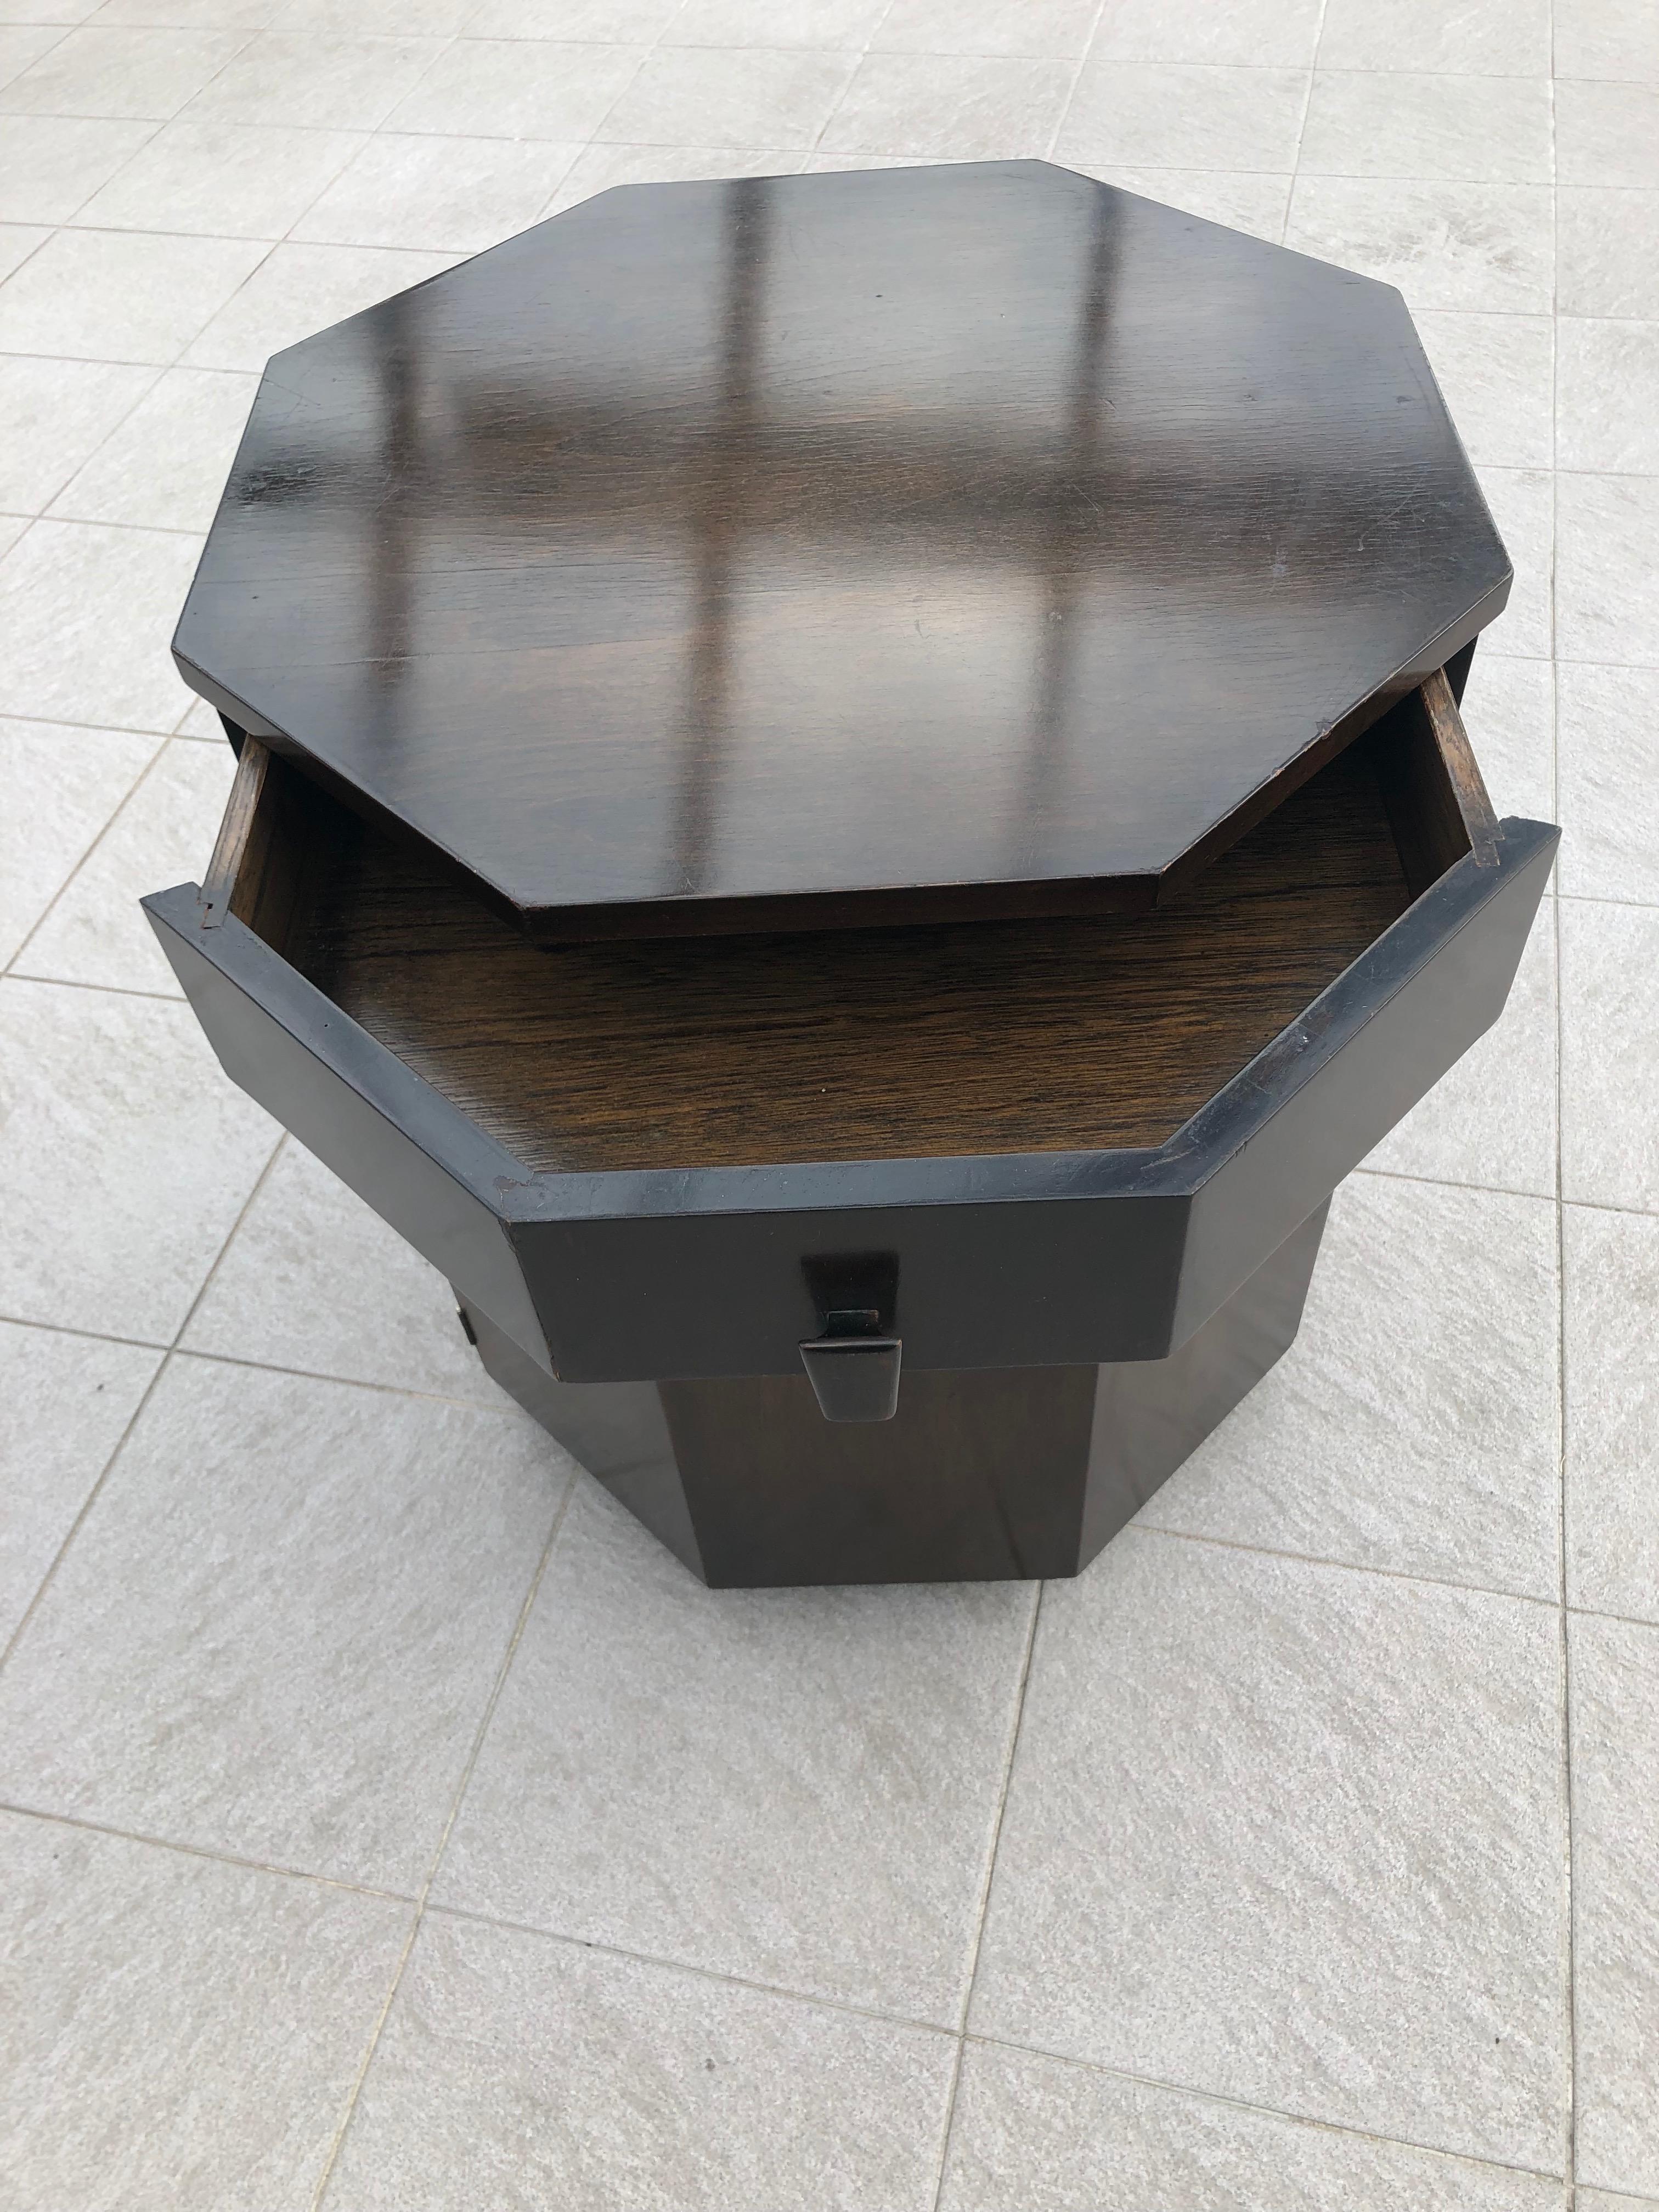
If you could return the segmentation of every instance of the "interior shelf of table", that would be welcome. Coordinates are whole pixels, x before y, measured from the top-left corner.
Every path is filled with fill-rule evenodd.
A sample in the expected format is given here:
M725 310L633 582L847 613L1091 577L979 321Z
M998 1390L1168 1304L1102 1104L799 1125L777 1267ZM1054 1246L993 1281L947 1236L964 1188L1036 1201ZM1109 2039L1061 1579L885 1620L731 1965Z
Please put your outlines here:
M1143 1146L1160 1144L1246 1064L1405 910L1425 874L1413 787L1424 760L1395 730L1399 712L1318 773L1164 908L1146 915L536 948L422 854L366 823L277 759L260 801L260 882L240 884L234 908L366 1030L535 1171L626 1170Z

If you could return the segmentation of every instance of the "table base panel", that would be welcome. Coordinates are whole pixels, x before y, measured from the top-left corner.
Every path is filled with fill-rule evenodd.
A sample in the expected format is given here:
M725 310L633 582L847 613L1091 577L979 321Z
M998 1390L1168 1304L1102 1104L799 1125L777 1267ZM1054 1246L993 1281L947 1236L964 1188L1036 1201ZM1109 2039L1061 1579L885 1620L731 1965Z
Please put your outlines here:
M1322 1206L1179 1351L1165 1359L1101 1365L904 1371L896 1418L884 1424L826 1423L805 1376L571 1385L557 1381L477 1310L461 1305L487 1371L711 1588L1067 1577L1080 1571L1290 1346L1298 1325L1328 1208Z

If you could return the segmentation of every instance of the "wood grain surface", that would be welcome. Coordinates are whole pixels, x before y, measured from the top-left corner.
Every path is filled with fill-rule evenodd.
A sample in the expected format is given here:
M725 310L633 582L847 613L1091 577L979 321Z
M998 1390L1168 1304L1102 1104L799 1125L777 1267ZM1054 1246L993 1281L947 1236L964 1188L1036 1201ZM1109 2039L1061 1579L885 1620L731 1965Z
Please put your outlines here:
M311 823L295 832L314 858L309 913L280 947L345 1012L533 1170L678 1167L1157 1145L1251 1058L1402 911L1410 897L1368 742L1341 755L1167 908L1147 915L536 948L410 843L389 840L288 770L286 804L302 799Z
M1212 856L1502 606L1510 567L1396 291L1037 161L613 190L276 358L267 373L176 640L184 673L236 720L466 868L533 935L745 927L743 908L796 927L925 913L1151 905Z

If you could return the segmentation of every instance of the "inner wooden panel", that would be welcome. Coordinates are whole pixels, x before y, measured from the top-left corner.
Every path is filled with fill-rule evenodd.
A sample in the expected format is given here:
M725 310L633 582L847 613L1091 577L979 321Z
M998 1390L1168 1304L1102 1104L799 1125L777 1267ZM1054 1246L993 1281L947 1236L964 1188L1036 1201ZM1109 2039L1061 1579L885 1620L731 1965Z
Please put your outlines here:
M1297 1014L1402 912L1412 898L1369 740L1340 756L1164 908L1150 915L535 948L422 854L360 822L282 763L270 780L308 815L306 898L279 945L336 1003L534 1170L587 1170L1155 1146L1170 1134Z

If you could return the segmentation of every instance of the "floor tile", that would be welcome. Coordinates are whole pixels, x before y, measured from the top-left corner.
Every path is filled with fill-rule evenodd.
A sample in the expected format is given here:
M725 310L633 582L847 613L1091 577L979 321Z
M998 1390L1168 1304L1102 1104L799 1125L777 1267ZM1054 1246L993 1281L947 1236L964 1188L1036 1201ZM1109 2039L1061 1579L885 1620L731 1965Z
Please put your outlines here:
M1186 170L1133 167L1079 159L1071 165L1111 185L1275 244L1281 239L1291 181L1291 177L1254 171Z
M1322 0L1232 0L1219 9L1210 0L1105 0L1091 51L1095 59L1232 64L1259 66L1305 68L1313 63L1319 29Z
M902 155L836 152L819 150L807 156L802 166L802 173L841 173L858 170L873 170L933 165L933 158L927 155Z
M569 1462L528 1419L186 1357L174 1357L0 1675L0 1787L15 1802L289 1868L412 1893L422 1884L569 1471Z
M1387 72L1450 71L1490 76L1548 76L1551 69L1551 0L1463 0L1454 9L1439 0L1327 0L1319 55L1321 66Z
M1368 1157L1367 1165L1385 1173L1545 1197L1554 1195L1557 1129L1557 987L1553 911L1547 902L1533 927L1507 1005L1498 1021Z
M24 516L0 514L0 560L3 557L32 526L31 518Z
M862 50L877 26L891 14L890 0L686 0L660 27L665 46L696 46L729 49L750 47L796 47L822 50ZM1038 0L1034 14L1052 13L1054 5L1078 7L1080 0ZM611 30L605 35L620 37L632 34ZM967 0L966 12L972 14L972 0Z
M132 365L57 360L37 356L0 356L0 417L9 428L0 451L0 510L33 514L42 510L141 398L155 379L156 370Z
M976 57L872 53L862 62L843 101L823 131L821 144L828 151L892 153L957 161L1046 156L1066 105L1073 72L1070 64L1052 61L999 61Z
M128 166L91 198L76 218L82 224L112 229L142 229L280 240L366 140L358 133L181 118L166 125Z
M1547 313L1553 306L1551 193L1546 186L1299 175L1293 192L1285 242L1298 249L1401 287L1412 309L1484 310L1529 314Z
M0 222L0 284L48 241L52 233L46 228L9 222Z
M609 145L591 144L578 159L543 212L550 216L612 186L623 184L791 173L800 170L802 158L799 149L761 151L687 147Z
M445 1903L808 1993L954 2026L963 1998L1033 1598L1026 1585L936 1585L883 1589L709 1593L598 1486L585 1483L572 1505L446 1854L433 1895Z
M143 894L204 876L235 770L230 751L173 739L119 809L15 959L14 973L45 980L181 996L172 971L138 903Z
M1553 386L1554 334L1550 317L1450 311L1420 312L1413 319L1451 415L1472 459L1479 465L1531 469L1549 468L1554 459Z
M1551 86L1545 77L1499 78L1395 72L1380 82L1374 73L1321 69L1315 76L1297 166L1303 173L1547 185L1553 181Z
M283 0L276 27L290 32L301 31L349 35L424 36L448 39L462 30L474 10L477 0Z
M647 56L637 75L592 134L599 139L632 143L768 145L805 149L813 145L854 76L855 57L842 52L752 49L738 52L696 47L659 48ZM963 65L947 62L933 64L946 73Z
M177 1332L277 1139L276 1125L224 1079L187 1007L167 1001L6 978L0 985L0 1209L9 1231L0 1249L0 1314L164 1344Z
M1652 2198L1638 2198L1621 2193L1617 2194L1579 2186L1576 2191L1573 2200L1574 2212L1651 2212L1651 2208L1659 2201Z
M273 23L280 14L283 0L104 0L92 10L100 26L260 29Z
M618 44L642 46L656 40L672 25L685 0L483 0L466 24L467 37L480 40L544 39L574 44Z
M1585 82L1565 80L1554 86L1557 181L1567 186L1627 186L1659 188L1659 84ZM1656 40L1655 59L1659 65L1659 39Z
M153 1376L161 1354L153 1350L0 1322L0 1435L8 1475L7 1511L0 1523L0 1648L15 1632Z
M246 278L267 250L262 243L218 238L190 238L76 229L59 232L0 287L0 349L81 358L167 364L175 357Z
M262 370L271 355L453 265L454 255L368 247L285 243L272 249L255 274L204 329L185 355L186 365L246 371Z
M1659 611L1650 583L1659 567L1659 480L1565 473L1559 479L1557 501L1557 605L1559 651L1564 659L1659 666Z
M1653 1472L1659 1464L1659 1218L1571 1206L1565 1209L1567 1575L1570 1603L1587 1608L1659 1623L1659 1515L1655 1510Z
M1565 315L1659 319L1659 191L1609 188L1565 187L1558 194L1559 311Z
M1553 669L1547 659L1510 657L1486 647L1487 630L1476 653L1462 701L1463 717L1494 806L1500 819L1511 815L1547 822L1555 820L1555 748Z
M579 147L544 143L381 134L371 142L295 228L298 240L475 252L527 228L538 218L577 155Z
M214 519L258 386L252 375L188 368L167 370L58 495L51 509L56 518L205 532Z
M1056 144L1055 158L1063 163L1080 155L1131 164L1290 172L1293 168L1308 82L1306 72L1203 65L1091 61L1080 74Z
M1558 673L1561 733L1559 808L1563 837L1559 870L1562 890L1582 896L1659 906L1659 669L1606 667L1564 662Z
M445 48L442 40L419 38L364 39L265 31L258 33L191 104L190 117L286 125L302 115L311 127L350 131L372 130L413 87Z
M246 41L246 33L155 29L100 28L88 25L72 31L0 94L0 106L9 112L164 119L174 114L228 63Z
M1552 1600L1559 1589L1559 1328L1555 1206L1545 1200L1363 1175L1350 1178L1334 1202L1298 1338L1285 1358L1142 1510L1148 1526Z
M1577 2172L1590 2184L1650 2194L1659 2191L1659 2108L1652 2091L1659 2073L1659 1833L1650 1814L1659 1789L1659 1628L1578 1616L1570 1618L1572 1748Z
M1562 1029L1562 1168L1564 1196L1595 1204L1659 1212L1659 1121L1651 1109L1651 1063L1654 1038L1659 1035L1659 909L1562 898L1559 903L1561 936Z
M453 44L391 115L388 126L394 131L578 143L595 134L636 74L644 50L628 45L535 45L522 41L469 38ZM702 138L719 137L711 120Z
M204 700L194 697L174 732L179 737L223 746L227 742L223 726L217 713Z
M0 968L9 961L158 750L156 738L114 732L76 730L56 724L0 718Z
M167 731L177 720L188 696L170 659L167 644L200 553L200 539L180 534L43 520L0 564L0 696L23 715L138 730Z
M0 89L7 87L25 73L42 57L64 40L67 33L64 26L0 22Z
M1481 489L1510 558L1515 575L1504 611L1482 633L1481 653L1547 660L1552 652L1555 623L1554 600L1557 510L1555 484L1549 471L1495 468L1483 464L1477 471Z
M1558 409L1559 465L1566 470L1659 475L1659 321L1577 320L1563 317L1559 325Z
M1100 10L1097 0L894 0L879 15L870 40L874 50L943 54L972 54L1032 58L1081 59Z
M21 2204L82 2212L307 2212L406 1939L409 1910L396 1903L13 1814L0 1814L0 1921L5 1923L10 2002L3 2036L9 2083L6 2118L0 2121L0 2160Z
M1176 2092L1036 2054L971 2044L964 2053L939 2212L1332 2212L1332 2208L1390 2208L1390 2212L1561 2212L1561 2184L1505 2167L1475 2164Z
M185 1334L186 1347L342 1379L380 1384L504 1409L510 1402L489 1379L459 1326L454 1296L445 1279L312 1155L290 1140L259 1189Z
M0 115L0 219L50 224L65 222L145 143L156 127L153 123L55 116Z
M1559 2154L1562 2069L1559 1618L1552 1607L1130 1530L1079 1581L1047 1587L981 1957L972 2025L978 2031L1182 2085L1461 2153L1547 2169Z
M1659 82L1659 20L1648 0L1553 0L1555 69L1559 76Z
M525 1934L428 1914L367 2078L325 2204L332 2212L384 2212L417 2203L424 2212L468 2212L482 2202L558 2207L561 2212L930 2212L955 2047L945 2037Z

